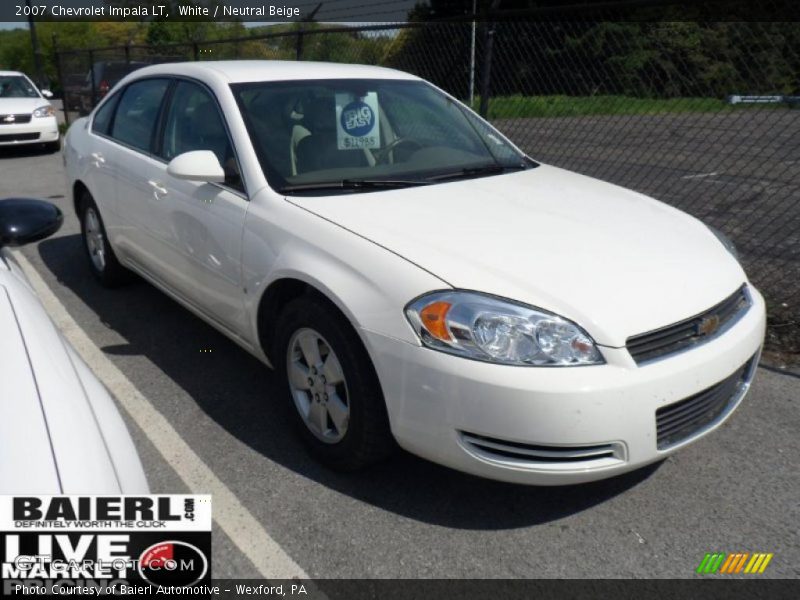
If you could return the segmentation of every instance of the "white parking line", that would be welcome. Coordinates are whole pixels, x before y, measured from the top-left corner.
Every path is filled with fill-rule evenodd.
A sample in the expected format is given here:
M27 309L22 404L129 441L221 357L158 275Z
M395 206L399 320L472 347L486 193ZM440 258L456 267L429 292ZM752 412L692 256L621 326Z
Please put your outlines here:
M718 172L711 172L709 173L705 173L697 174L682 176L681 179L698 179L715 176L719 174Z
M212 494L214 518L220 527L266 579L308 579L308 575L283 550L232 492L213 472L183 439L167 420L95 344L73 319L33 266L20 251L14 251L14 255L50 316L65 337L82 357L193 493Z

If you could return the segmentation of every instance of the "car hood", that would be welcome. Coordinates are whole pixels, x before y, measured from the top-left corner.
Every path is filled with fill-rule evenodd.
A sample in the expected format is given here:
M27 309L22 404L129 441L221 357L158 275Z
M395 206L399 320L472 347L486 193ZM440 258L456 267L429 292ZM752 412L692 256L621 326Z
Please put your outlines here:
M702 312L735 291L746 280L743 270L705 225L685 213L639 193L555 167L543 165L527 171L442 184L373 193L361 193L323 197L290 196L287 200L370 240L422 267L453 287L481 291L531 304L567 317L584 327L599 344L621 348L629 336L659 328Z
M0 494L39 493L120 493L120 488L112 461L84 385L65 343L31 289L13 273L0 267L0 374L6 393L0 394L0 479Z
M0 98L0 114L29 114L38 108L50 104L46 99L40 98Z

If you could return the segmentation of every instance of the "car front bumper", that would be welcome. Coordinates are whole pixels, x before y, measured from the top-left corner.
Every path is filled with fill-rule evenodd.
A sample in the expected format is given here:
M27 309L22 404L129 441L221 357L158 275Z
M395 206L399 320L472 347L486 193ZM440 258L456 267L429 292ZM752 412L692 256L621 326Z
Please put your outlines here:
M579 483L611 477L656 462L717 428L730 416L746 392L755 369L765 333L766 316L763 298L751 285L752 305L735 325L708 343L638 367L625 348L601 348L607 364L594 366L550 368L505 366L464 359L366 331L364 336L380 378L394 435L401 447L430 460L466 472L493 479L533 485L557 485ZM709 422L669 446L659 449L656 419L657 409L681 402L734 376L740 370L735 390L724 399L722 410Z
M56 116L40 118L33 117L29 123L10 124L4 124L0 125L0 146L13 146L29 144L56 142L59 138L59 131Z

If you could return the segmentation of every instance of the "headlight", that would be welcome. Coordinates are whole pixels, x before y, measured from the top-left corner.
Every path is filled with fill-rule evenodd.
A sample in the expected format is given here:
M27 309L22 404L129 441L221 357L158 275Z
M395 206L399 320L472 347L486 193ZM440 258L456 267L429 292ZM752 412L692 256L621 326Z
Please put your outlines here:
M510 365L537 366L562 366L602 364L604 360L590 336L575 324L554 314L490 296L473 292L447 291L428 294L410 303L406 308L406 315L423 344L430 348L473 359Z
M55 115L55 109L50 105L46 105L48 106L43 106L38 108L33 111L33 117L49 117Z
M713 227L707 225L708 229L713 233L722 244L737 261L739 260L738 252L735 245L732 240L719 230Z

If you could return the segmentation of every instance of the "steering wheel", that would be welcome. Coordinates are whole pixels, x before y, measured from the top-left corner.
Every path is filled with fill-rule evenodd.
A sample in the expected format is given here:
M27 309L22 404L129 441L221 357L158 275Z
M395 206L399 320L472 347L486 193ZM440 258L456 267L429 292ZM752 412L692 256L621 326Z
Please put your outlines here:
M409 146L409 149L414 150L422 149L422 145L418 142L410 138L402 137L397 137L386 145L386 146L373 152L377 163L388 157L389 153L395 149L402 146Z

